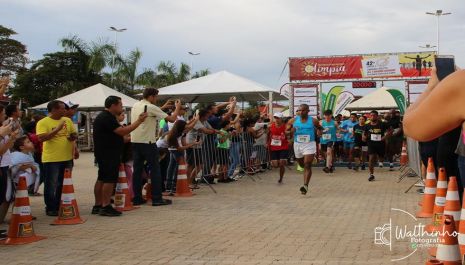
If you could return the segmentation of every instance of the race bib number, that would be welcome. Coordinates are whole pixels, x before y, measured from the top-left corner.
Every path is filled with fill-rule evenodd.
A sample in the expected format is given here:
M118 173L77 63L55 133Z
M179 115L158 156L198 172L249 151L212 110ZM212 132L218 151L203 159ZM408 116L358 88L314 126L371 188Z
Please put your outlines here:
M322 137L323 140L331 140L331 134L323 134Z
M348 128L348 132L350 133L353 133L353 128Z
M298 135L297 138L297 142L302 143L309 143L310 141L310 135Z
M363 152L367 152L368 150L368 146L362 146L362 150Z
M271 142L271 146L281 146L282 142L280 139L272 139Z
M371 134L371 141L381 141L381 138L382 140L381 134Z

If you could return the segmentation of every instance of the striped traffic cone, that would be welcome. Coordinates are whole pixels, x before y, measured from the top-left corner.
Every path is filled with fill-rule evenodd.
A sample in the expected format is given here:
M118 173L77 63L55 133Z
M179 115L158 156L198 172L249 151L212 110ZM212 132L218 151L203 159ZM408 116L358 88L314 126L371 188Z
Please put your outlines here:
M463 200L462 209L461 208L460 224L458 230L459 235L458 236L458 240L460 249L461 257L464 257L465 253L465 200ZM465 188L464 191L465 193Z
M430 172L428 172L425 183L425 187L424 192L422 203L422 207L421 211L416 214L416 217L421 218L428 218L433 216L433 210L435 201L436 193L436 186L437 182L436 181L435 174ZM432 158L431 160L430 159L432 165Z
M408 157L406 143L404 140L402 147L401 155L400 160L400 165L402 166L406 166L408 163ZM428 163L429 165L429 160Z
M119 211L128 211L133 210L138 208L140 207L137 207L133 206L128 186L125 170L124 164L121 164L119 170L119 175L118 180L115 191L115 209Z
M457 185L456 177L450 177L446 199L446 204L445 204L443 216L447 215L448 216L452 216L454 221L455 219L454 228L459 229L461 210L460 202ZM437 231L441 232L442 226L434 226L432 231L425 230L430 233ZM431 256L436 256L436 248L429 248L429 252ZM440 224L442 224L442 217Z
M430 233L434 231L439 227L440 227L440 224L446 203L446 198L448 189L447 176L446 172L444 168L440 168L439 171L438 181L436 190L436 194L435 203L433 211L433 215L431 224L430 224L425 227L425 231L429 232Z
M71 170L67 168L64 173L63 187L62 192L60 205L59 210L59 214L52 224L53 225L65 225L82 224L87 220L81 218L79 212L78 206L75 197L74 193L74 189L71 176Z
M31 214L31 210L29 200L26 179L24 176L20 176L19 179L13 211L10 222L7 239L1 244L10 245L17 245L30 243L38 241L47 238L45 237L36 235L34 231L33 222Z
M455 222L453 216L451 215L444 214L441 223L443 228L440 234L439 241L436 258L437 259L444 263L444 265L460 265L461 263L460 251L459 248L455 230Z
M185 161L183 157L181 157L179 161L178 173L176 187L176 191L175 196L184 197L189 197L194 195L191 191L189 187L189 182L188 184L186 165Z

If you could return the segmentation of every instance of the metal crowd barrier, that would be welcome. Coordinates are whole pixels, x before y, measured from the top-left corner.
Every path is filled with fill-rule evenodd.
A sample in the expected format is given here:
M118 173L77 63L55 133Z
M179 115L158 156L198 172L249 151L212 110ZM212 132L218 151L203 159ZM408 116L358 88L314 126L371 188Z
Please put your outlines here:
M399 178L398 183L401 181L406 177L410 176L417 177L417 181L410 186L405 192L405 193L409 192L412 187L416 184L420 182L422 182L421 171L421 160L420 156L419 143L411 138L407 137L407 147L408 161L408 165L406 166L401 169L401 175Z

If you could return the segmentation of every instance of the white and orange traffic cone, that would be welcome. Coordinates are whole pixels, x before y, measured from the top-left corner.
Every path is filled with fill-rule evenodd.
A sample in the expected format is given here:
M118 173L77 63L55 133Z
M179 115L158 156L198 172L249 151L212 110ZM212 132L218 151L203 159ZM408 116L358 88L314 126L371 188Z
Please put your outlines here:
M404 140L402 147L401 155L400 160L400 165L402 166L406 166L408 163L408 156L406 143Z
M458 240L461 256L462 257L464 257L465 253L465 200L463 200L462 209L461 208L460 224L458 229L457 230L459 234L458 236ZM464 191L465 193L465 188Z
M30 243L38 241L47 238L45 237L36 235L34 231L33 221L32 217L27 188L26 179L23 175L19 177L18 187L12 214L8 231L8 236L6 240L0 244L11 245L17 245Z
M189 197L194 195L190 190L187 176L187 172L185 160L182 156L179 160L178 173L177 177L176 190L175 196L184 197Z
M422 208L421 211L416 214L416 217L421 218L428 218L433 216L433 210L435 201L436 193L436 187L437 183L434 171L432 172L428 172L426 177L424 193L421 205ZM431 160L430 159L432 165L432 158Z
M463 263L461 263L460 250L458 245L458 241L456 235L455 226L455 222L453 216L451 215L444 214L441 221L443 229L441 229L439 239L439 243L437 249L436 259L440 260L445 265L459 265Z
M432 220L431 224L430 224L425 227L425 231L430 233L436 230L440 227L440 225L444 211L446 203L446 199L448 188L447 176L446 172L444 168L439 168L438 181L436 191L435 205L434 206Z
M454 226L457 229L459 229L461 210L459 195L457 185L456 177L450 177L449 182L446 199L446 203L444 209L443 215L453 216L454 220L456 220ZM433 225L425 228L426 231L430 233L437 231L441 232L442 226L434 226L434 222ZM435 256L436 254L436 248L429 248L430 255ZM442 223L442 215L441 217L440 225Z
M124 164L121 164L119 170L119 175L118 180L115 191L115 198L114 202L115 206L115 209L119 211L128 211L133 210L138 208L140 207L137 207L133 206L128 186L125 170Z
M85 222L86 220L80 217L79 211L76 199L74 193L74 189L72 180L71 175L71 169L65 169L64 173L63 186L58 216L51 225L66 225L81 224Z

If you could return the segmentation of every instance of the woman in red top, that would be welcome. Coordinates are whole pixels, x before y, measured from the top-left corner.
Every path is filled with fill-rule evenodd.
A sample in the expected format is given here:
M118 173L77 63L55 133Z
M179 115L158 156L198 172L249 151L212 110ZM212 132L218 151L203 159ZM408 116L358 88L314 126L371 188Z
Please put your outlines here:
M269 131L268 144L271 156L271 163L274 168L280 168L280 177L278 183L282 183L283 177L285 172L285 168L288 157L288 146L289 144L285 135L286 125L283 121L283 114L279 112L273 115L275 121L271 125Z

